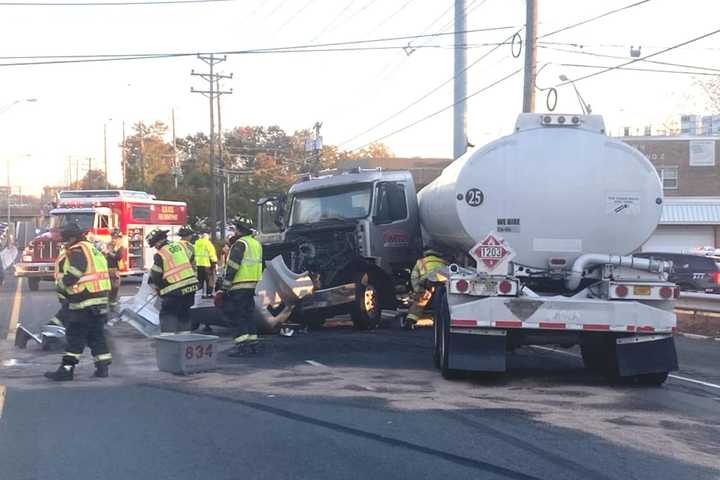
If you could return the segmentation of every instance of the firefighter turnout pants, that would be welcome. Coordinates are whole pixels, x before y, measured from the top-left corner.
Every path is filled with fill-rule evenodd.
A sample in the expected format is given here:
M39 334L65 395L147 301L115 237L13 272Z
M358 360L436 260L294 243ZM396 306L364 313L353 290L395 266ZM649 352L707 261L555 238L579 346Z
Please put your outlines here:
M211 295L215 286L214 281L215 274L212 266L208 267L198 266L197 269L197 276L199 283L199 288L201 291L204 290L203 294L207 296Z
M434 294L434 287L430 287L415 293L415 299L409 308L407 318L408 321L417 322L424 313Z
M78 310L66 310L63 316L67 346L66 351L62 358L62 365L74 366L78 364L80 357L86 346L89 347L94 358L95 365L110 365L112 358L105 336L104 327L107 315L104 310L94 307Z
M240 343L257 340L257 326L254 317L254 311L255 307L254 298L254 289L239 289L226 292L224 296L223 307L223 312L227 323L232 326L235 343Z
M159 314L160 327L161 333L170 333L187 332L191 330L191 319L190 310L194 302L195 293L175 296L172 295L161 298L161 306Z
M118 299L119 290L121 285L121 279L119 273L117 269L110 269L109 274L111 285L111 289L109 293L109 306L111 311L116 311L119 304Z

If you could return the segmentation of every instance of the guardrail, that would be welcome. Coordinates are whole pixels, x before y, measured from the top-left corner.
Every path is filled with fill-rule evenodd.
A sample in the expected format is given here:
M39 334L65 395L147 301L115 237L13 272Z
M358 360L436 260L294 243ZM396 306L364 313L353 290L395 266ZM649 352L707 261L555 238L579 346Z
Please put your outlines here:
M720 294L711 294L691 292L681 292L680 297L676 302L676 309L690 310L698 312L705 312L720 313Z

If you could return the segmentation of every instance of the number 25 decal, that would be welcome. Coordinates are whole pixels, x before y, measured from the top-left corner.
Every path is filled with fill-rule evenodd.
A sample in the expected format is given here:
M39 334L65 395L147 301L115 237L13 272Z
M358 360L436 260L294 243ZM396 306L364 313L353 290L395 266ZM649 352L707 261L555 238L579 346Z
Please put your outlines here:
M484 194L480 189L476 188L471 188L466 192L465 196L465 200L468 205L473 207L478 206L482 204L484 200Z

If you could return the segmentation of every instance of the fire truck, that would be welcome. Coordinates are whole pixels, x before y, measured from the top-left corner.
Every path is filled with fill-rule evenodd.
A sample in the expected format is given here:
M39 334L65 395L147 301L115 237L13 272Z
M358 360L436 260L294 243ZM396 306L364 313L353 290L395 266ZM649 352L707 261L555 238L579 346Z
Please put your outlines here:
M120 266L120 272L122 276L142 274L152 266L154 251L145 244L145 235L153 229L158 228L169 230L171 235L187 222L187 211L185 202L159 201L152 195L144 192L121 190L80 190L59 192L50 212L50 227L48 231L37 236L25 247L20 262L15 265L15 277L27 277L30 290L37 290L41 281L53 281L54 265L60 249L58 232L66 223L75 222L88 231L88 240L105 245L109 244L112 231L117 228L122 233L122 243L125 248L126 256Z

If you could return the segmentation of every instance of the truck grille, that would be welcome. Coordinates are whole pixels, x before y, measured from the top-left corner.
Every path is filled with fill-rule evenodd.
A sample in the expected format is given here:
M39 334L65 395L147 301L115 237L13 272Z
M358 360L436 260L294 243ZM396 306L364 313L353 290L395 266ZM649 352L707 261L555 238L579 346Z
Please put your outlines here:
M33 261L51 261L55 259L59 253L58 244L55 242L46 240L38 242L34 245L33 256Z

